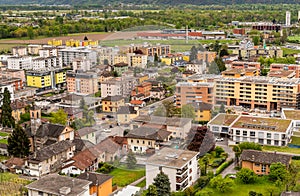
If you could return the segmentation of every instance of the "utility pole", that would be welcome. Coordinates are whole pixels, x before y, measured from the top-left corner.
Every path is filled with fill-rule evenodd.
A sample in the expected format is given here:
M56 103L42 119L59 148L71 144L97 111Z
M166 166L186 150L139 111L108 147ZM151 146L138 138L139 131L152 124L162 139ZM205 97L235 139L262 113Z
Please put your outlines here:
M186 44L188 44L188 25L186 25Z

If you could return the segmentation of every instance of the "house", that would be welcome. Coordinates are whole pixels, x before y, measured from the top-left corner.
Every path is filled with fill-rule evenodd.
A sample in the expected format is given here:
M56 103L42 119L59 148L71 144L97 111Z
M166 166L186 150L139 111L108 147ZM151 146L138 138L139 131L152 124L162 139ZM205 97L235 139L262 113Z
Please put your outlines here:
M91 182L93 182L89 185L90 195L97 196L109 196L112 192L112 176L105 174L96 173L92 172L86 172L81 174L77 177L78 179L87 180Z
M111 139L121 147L121 155L123 155L127 154L128 150L128 144L127 139L126 137L118 136L110 136Z
M28 105L24 102L19 100L17 100L13 101L10 105L11 105L12 112L12 115L17 123L19 121L21 120L20 116L26 112L25 109L25 107Z
M120 106L117 112L117 122L120 124L128 124L130 123L132 119L136 118L138 115L138 111L132 106Z
M78 134L81 139L87 140L94 144L96 144L96 132L97 130L92 127L86 127L82 128L78 130L77 131Z
M165 129L146 127L147 126L143 126L138 128L134 129L127 134L126 136L128 144L128 147L132 152L137 153L145 153L149 149L159 149L161 144L165 142L169 142L170 136L172 132L166 131Z
M150 95L150 91L152 88L152 84L149 82L144 82L141 84L136 86L131 92L131 96L135 96L139 94L143 94L145 97L149 97Z
M134 107L136 111L137 110L140 108L142 108L146 106L146 105L145 101L139 100L131 100L129 105Z
M125 104L125 102L124 97L120 96L109 96L102 99L102 108L103 112L117 112L117 111L120 106L124 106Z
M211 119L211 111L213 107L213 105L208 103L200 102L196 103L192 103L193 108L194 106L195 112L195 119L193 120L198 121L210 121Z
M93 147L94 145L94 144L90 142L90 141L75 137L75 138L72 142L75 146L75 151L76 155L77 153L89 148Z
M95 146L95 149L97 149L105 153L105 160L102 162L112 162L119 158L120 158L121 150L121 146L115 142L111 138L107 138L103 140Z
M61 167L63 162L69 159L73 156L73 152L75 151L75 145L70 142L72 141L68 141L64 140L50 145L43 148L39 150L37 150L25 160L25 169L24 173L31 176L35 176L40 177L47 174L54 172L55 172Z
M170 182L171 191L179 191L184 190L188 187L192 185L196 182L200 175L200 173L197 158L198 152L191 151L171 148L167 147L163 148L147 159L146 166L146 189L154 182L154 178L161 172L165 173L168 177Z
M11 158L7 160L7 161L3 164L7 167L9 172L18 174L22 174L23 172L23 167L25 163L24 159L15 157L11 157Z
M26 186L28 190L28 196L48 195L61 196L59 195L72 196L89 196L89 187L92 182L87 180L58 175L59 174L50 174L38 180L33 182Z
M78 119L82 119L83 117L83 110L78 108L72 108L68 107L63 109L66 114L67 112L68 125L72 124L72 123L76 118Z
M63 164L61 172L62 173L69 175L69 174L78 175L87 171L96 171L94 170L98 169L98 163L97 154L94 154L91 150L87 149L78 153L73 157L69 160L66 160Z
M114 70L119 76L123 74L123 73L128 71L128 63L121 62L113 65L114 69Z
M268 175L270 172L270 166L272 163L276 163L278 162L284 164L287 168L291 162L292 155L281 154L276 152L266 152L254 150L243 150L243 151L240 158L240 164L242 168L247 168L255 172L256 174L261 175Z
M165 89L162 87L153 87L150 91L150 97L155 99L159 99L160 100L165 98Z

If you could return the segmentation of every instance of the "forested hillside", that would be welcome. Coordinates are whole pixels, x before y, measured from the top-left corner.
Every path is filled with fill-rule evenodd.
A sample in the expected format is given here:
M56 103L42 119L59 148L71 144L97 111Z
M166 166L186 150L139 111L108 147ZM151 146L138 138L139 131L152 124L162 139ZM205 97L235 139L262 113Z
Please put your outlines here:
M0 4L15 5L33 4L52 5L61 5L65 4L74 5L86 5L93 4L93 5L97 4L120 3L143 4L158 4L173 5L184 4L205 5L209 5L214 4L218 5L239 4L254 4L258 3L267 4L277 4L281 3L290 4L294 4L299 3L299 0L213 0L215 1L207 0L153 0L100 0L0 0Z

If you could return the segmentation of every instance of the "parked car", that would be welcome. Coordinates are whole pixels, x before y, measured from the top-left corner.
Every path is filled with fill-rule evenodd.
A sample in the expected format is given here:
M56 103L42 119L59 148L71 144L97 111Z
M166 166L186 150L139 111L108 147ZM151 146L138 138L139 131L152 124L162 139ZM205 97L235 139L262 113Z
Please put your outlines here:
M217 137L216 140L216 142L224 141L224 139L219 137Z
M108 115L105 117L110 118L114 118L112 115Z

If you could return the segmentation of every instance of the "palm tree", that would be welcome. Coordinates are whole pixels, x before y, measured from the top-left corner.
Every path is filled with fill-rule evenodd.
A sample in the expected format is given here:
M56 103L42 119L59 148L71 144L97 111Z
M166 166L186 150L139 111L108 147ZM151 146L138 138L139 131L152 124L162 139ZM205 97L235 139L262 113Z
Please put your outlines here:
M233 149L232 149L235 153L235 164L237 165L239 162L239 157L241 153L241 150L239 146L237 145L233 146Z

